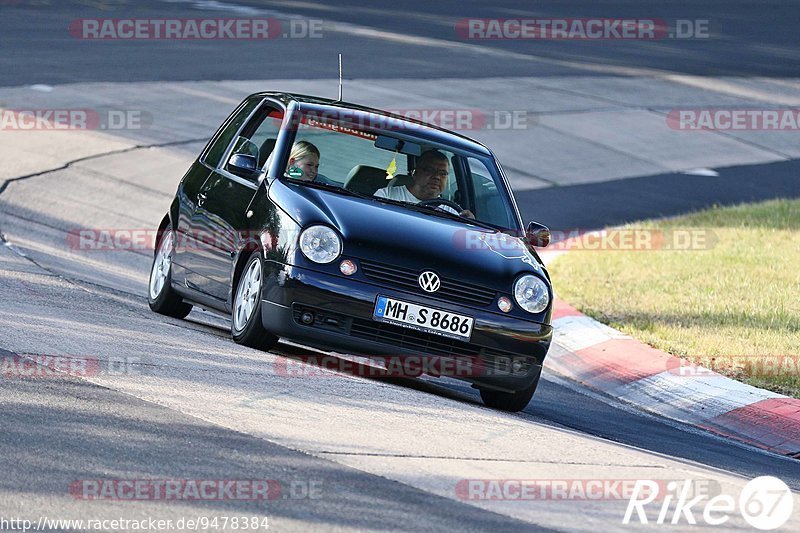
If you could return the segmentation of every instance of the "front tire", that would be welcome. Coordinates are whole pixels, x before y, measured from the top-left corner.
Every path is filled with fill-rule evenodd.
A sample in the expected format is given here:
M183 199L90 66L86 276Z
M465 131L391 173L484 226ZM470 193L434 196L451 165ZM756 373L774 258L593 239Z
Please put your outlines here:
M186 317L192 309L192 305L184 303L181 297L173 291L171 284L171 267L174 250L174 233L171 229L167 229L162 232L157 248L152 266L148 286L148 303L151 310L160 314L181 319Z
M511 412L518 412L524 409L528 405L534 394L538 385L540 375L536 379L528 388L513 393L497 391L488 389L480 389L480 395L485 405L491 408Z
M238 281L232 307L231 331L233 339L236 343L262 350L268 350L278 342L279 338L264 329L262 323L261 297L263 286L263 263L260 251L254 251L249 258Z

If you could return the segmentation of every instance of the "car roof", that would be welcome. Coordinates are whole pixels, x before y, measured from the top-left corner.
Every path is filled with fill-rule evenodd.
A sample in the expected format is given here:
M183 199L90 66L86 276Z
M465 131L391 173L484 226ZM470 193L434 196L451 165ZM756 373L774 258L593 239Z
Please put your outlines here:
M458 149L494 157L491 151L483 144L473 139L446 129L431 124L378 109L347 102L313 96L294 93L276 92L261 92L251 95L251 97L275 98L281 101L287 106L292 102L296 102L301 111L323 114L336 109L345 110L357 121L361 120L363 124L369 124L374 121L374 115L389 117L395 121L408 123L414 134L431 141L452 146Z

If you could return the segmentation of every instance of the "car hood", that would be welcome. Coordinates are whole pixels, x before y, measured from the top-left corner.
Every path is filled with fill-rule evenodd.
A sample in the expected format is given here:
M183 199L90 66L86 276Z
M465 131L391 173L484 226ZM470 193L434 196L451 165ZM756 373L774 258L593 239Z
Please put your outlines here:
M432 270L441 276L509 293L516 277L523 272L535 272L547 279L539 260L520 239L496 231L462 223L435 215L417 212L406 208L276 180L270 188L269 194L272 200L282 206L291 217L303 227L317 223L329 225L339 230L344 239L342 256L418 270Z

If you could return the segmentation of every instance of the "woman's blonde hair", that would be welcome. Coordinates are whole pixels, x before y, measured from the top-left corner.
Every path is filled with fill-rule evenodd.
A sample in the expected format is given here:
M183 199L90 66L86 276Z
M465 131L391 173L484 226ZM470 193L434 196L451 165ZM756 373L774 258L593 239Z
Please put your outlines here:
M290 159L298 160L302 159L306 157L310 154L316 155L319 160L320 156L320 152L317 147L313 144L305 140L301 140L294 143L290 153Z

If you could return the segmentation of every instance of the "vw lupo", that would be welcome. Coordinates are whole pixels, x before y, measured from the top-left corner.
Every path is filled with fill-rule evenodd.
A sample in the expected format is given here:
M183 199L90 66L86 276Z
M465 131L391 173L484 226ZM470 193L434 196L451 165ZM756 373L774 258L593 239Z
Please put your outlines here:
M316 348L369 356L421 357L471 363L455 377L471 382L487 405L514 412L525 408L535 391L552 336L552 288L548 274L534 247L547 246L550 231L536 222L524 226L502 168L488 147L454 132L367 107L319 98L285 93L257 93L245 99L225 121L183 177L170 208L160 224L149 283L149 303L152 311L183 319L195 304L231 315L232 338L238 343L261 349L271 348L281 337ZM314 176L289 163L291 150L299 140L310 142L321 154L318 174ZM441 180L429 198L408 195L422 187L416 181L433 174ZM420 164L433 153L438 165Z

